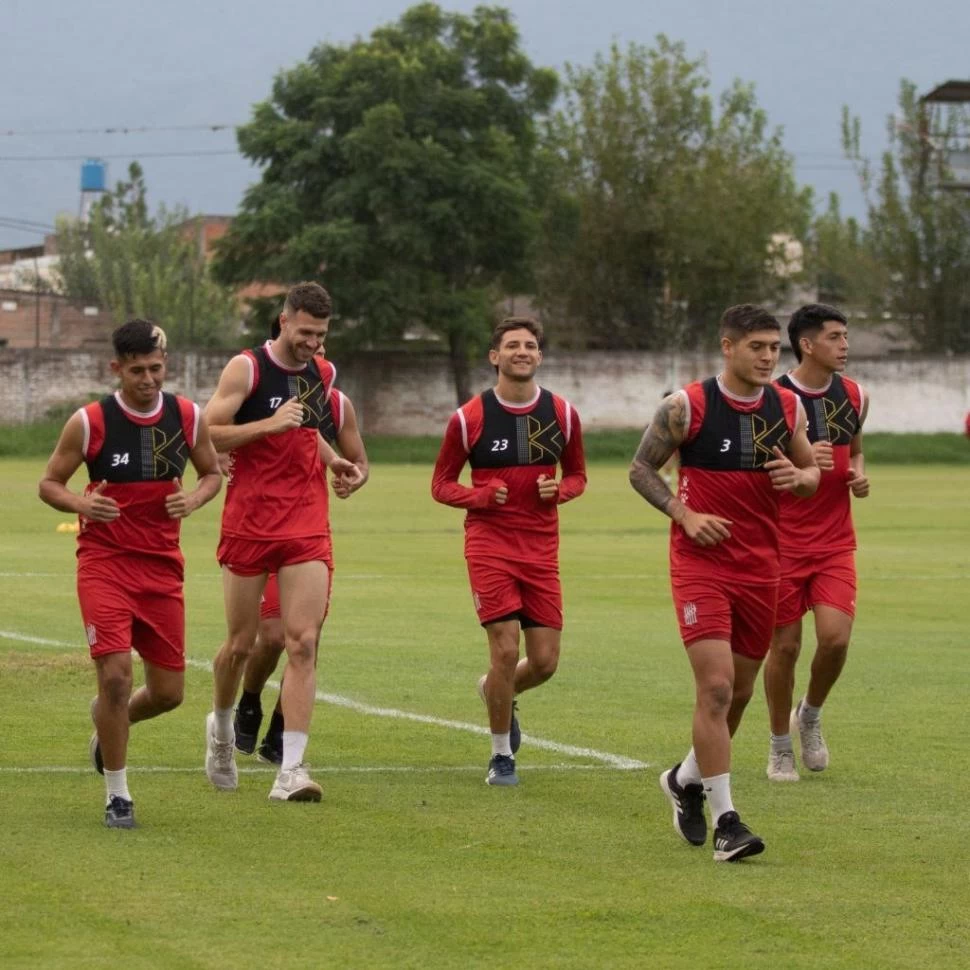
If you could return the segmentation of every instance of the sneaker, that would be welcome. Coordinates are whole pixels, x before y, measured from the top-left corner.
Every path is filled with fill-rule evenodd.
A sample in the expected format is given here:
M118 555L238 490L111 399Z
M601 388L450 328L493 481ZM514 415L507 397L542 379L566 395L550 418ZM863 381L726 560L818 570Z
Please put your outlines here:
M741 820L737 812L729 811L720 816L714 834L714 861L736 862L744 858L762 853L765 847L763 840L754 834L750 830Z
M673 825L678 834L691 845L700 846L706 842L707 825L704 809L705 797L701 783L691 783L681 786L677 780L678 763L672 768L662 773L660 777L660 786L670 802L673 809Z
M131 829L136 827L133 808L133 801L117 795L111 795L105 810L105 826L109 828Z
M800 716L802 701L791 712L790 723L790 730L792 734L798 732L801 745L801 759L805 767L814 772L825 770L829 763L829 754L827 746L821 734L820 717L810 722L804 722Z
M322 797L322 787L309 777L309 767L305 762L287 770L280 770L268 797L272 800L308 802L320 802Z
M518 779L515 769L515 759L511 756L498 754L493 756L489 763L486 783L490 785L503 786L514 786L518 784Z
M282 734L272 734L267 733L256 752L258 761L268 764L281 765L283 756Z
M90 739L89 744L89 753L92 764L97 773L104 775L104 764L96 727ZM98 698L93 698L90 707L92 723L94 723L94 709Z
M513 699L510 727L510 746L513 755L517 753L521 745L521 731L517 716L517 702ZM485 684L487 675L483 675L478 682L478 692L481 699L487 710L487 700L485 694Z
M215 713L209 712L206 721L206 747L205 770L209 781L216 787L223 790L235 790L238 786L238 774L234 759L234 741L218 741L215 736Z
M794 782L799 780L799 775L796 769L793 750L778 751L770 750L766 773L769 780L780 782Z
M241 705L236 708L233 725L235 737L234 742L236 749L247 755L254 754L263 715L260 705L245 707Z

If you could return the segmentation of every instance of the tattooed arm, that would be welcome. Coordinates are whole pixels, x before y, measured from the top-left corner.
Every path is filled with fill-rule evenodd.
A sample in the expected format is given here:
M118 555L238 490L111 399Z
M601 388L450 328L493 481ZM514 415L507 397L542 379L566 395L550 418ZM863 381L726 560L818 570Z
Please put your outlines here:
M632 487L649 503L668 516L681 527L691 540L702 546L713 546L730 537L729 520L713 515L694 512L674 496L658 472L686 439L689 423L686 393L678 392L664 399L645 431L630 468L629 477Z

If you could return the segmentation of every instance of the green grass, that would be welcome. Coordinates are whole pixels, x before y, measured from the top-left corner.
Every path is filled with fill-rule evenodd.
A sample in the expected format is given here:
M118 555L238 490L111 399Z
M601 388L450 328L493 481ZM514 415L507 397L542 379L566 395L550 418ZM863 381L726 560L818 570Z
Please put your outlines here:
M526 735L639 760L650 768L617 771L597 759L522 744L518 789L490 789L483 784L488 740L467 730L318 704L308 755L326 792L322 805L270 805L270 775L245 760L238 793L212 791L201 772L203 722L211 698L211 674L190 666L183 708L132 730L129 776L141 827L132 833L102 828L103 781L87 767L88 706L95 682L82 637L73 588L74 537L54 532L60 516L34 497L42 460L0 462L4 496L0 685L4 702L0 767L0 951L3 968L415 967L426 968L951 968L965 967L970 907L967 871L970 787L966 771L966 592L970 571L970 475L964 468L883 466L873 473L873 497L857 504L861 606L847 670L825 710L832 767L791 786L766 781L767 721L762 696L755 697L736 743L733 774L737 805L768 846L766 854L737 866L714 865L709 846L696 850L676 839L656 776L687 749L693 686L668 597L665 522L630 491L623 461L592 466L588 495L563 510L562 564L568 616L560 672L551 683L520 701ZM475 623L461 556L461 514L429 500L427 466L377 464L367 489L333 508L337 569L333 606L322 640L319 688L363 704L470 724L485 722L474 684L485 663L484 637ZM212 658L223 631L220 582L214 559L219 509L211 506L186 522L188 655L200 664Z

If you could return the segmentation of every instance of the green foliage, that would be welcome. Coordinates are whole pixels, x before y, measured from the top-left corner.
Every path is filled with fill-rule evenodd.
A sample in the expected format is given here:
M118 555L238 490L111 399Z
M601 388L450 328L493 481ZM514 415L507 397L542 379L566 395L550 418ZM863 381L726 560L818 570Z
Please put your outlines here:
M468 357L484 347L497 294L505 282L522 278L536 223L534 204L536 117L550 107L558 85L554 73L531 66L508 11L480 6L469 16L448 13L426 2L409 9L399 20L348 46L319 44L305 61L277 76L270 99L254 107L252 121L238 130L241 152L263 168L261 181L248 189L240 213L219 247L218 275L225 281L320 279L333 290L347 338L372 346L398 341L406 329L421 326L445 339L451 358L459 400L468 398Z
M172 346L181 348L223 346L232 342L239 314L233 294L210 277L207 265L187 231L188 213L182 209L166 210L163 206L154 217L149 212L142 169L132 162L127 181L121 181L94 206L87 226L69 218L58 221L57 242L59 256L57 287L76 305L93 304L107 307L118 324L137 316L153 320L165 329Z
M564 106L549 127L545 162L552 187L546 198L539 274L541 303L571 327L569 342L576 346L649 348L705 341L722 309L733 303L775 300L785 292L798 265L786 251L787 237L804 235L811 207L810 192L796 187L791 157L783 150L780 131L771 131L751 87L737 81L715 101L709 93L709 76L703 60L689 60L683 46L660 35L653 50L635 43L623 50L615 44L589 68L568 67Z
M887 311L909 330L923 348L933 351L970 352L970 191L947 191L937 186L947 181L946 153L958 144L966 144L970 107L956 106L934 110L919 99L914 83L904 79L900 86L898 116L888 119L889 148L883 155L877 172L860 154L860 121L851 118L846 108L843 114L843 143L847 154L857 162L861 182L868 200L868 226L863 235L867 267L877 267L877 290L863 268L869 306L877 312Z

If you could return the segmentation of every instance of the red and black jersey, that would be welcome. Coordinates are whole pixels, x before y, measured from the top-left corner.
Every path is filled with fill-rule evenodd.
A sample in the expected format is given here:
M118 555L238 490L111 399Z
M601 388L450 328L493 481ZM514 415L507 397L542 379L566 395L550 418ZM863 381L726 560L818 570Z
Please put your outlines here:
M334 426L329 400L336 374L334 366L319 355L297 369L288 367L274 357L268 341L264 346L244 353L250 364L250 391L235 417L235 424L245 424L270 417L285 402L295 397L304 406L304 419L301 427L257 439L232 451L222 523L222 535L267 540L297 538L329 534L329 509L325 470L319 460L318 433L332 433Z
M468 510L465 522L465 553L468 558L503 559L547 563L556 559L558 551L558 505L580 495L585 490L586 478L580 421L574 408L565 400L540 387L533 401L521 406L500 400L493 390L486 391L457 410L449 422L435 468L431 494L439 502ZM563 469L557 502L541 501L538 491L538 476L555 477L558 464ZM501 507L490 500L497 481L508 486L508 500ZM458 482L464 464L471 464L471 488Z
M196 444L200 419L199 406L183 398L162 392L155 408L146 414L126 406L119 392L80 409L84 432L82 452L90 478L86 494L103 482L108 482L102 493L118 502L121 515L111 522L95 522L82 517L78 543L78 557L84 561L117 559L120 571L131 568L132 557L170 561L177 569L180 582L182 561L179 545L181 520L170 518L165 507L165 498L174 491L173 479L182 478L190 451Z
M777 380L777 385L796 394L803 403L807 418L807 434L810 442L829 441L832 446L834 469L822 471L818 489L810 499L800 499L785 493L781 501L781 549L786 556L803 557L854 550L856 545L847 480L850 476L850 453L852 441L861 429L863 394L861 387L854 381L834 373L828 386L820 390L807 388L787 373Z
M753 399L745 400L729 394L715 377L689 385L682 391L688 403L689 430L680 450L679 500L694 512L720 516L731 521L731 537L715 546L703 547L690 540L679 525L672 524L670 550L672 575L685 578L732 577L743 583L775 583L779 576L779 549L778 544L779 496L772 486L764 464L775 459L774 446L786 452L797 423L797 399L791 392L768 385Z

